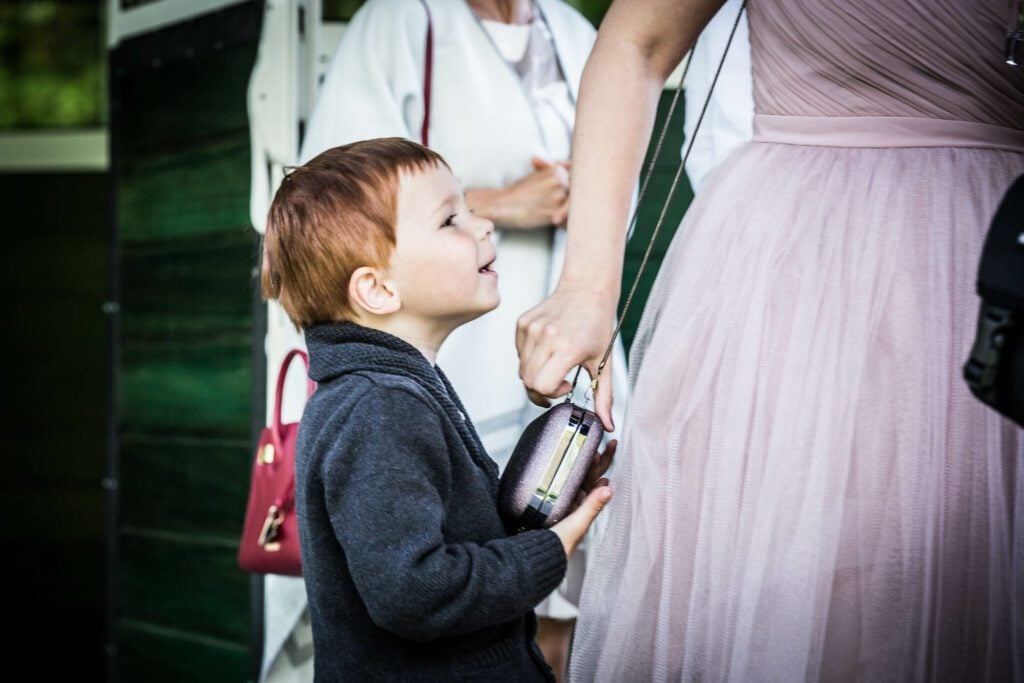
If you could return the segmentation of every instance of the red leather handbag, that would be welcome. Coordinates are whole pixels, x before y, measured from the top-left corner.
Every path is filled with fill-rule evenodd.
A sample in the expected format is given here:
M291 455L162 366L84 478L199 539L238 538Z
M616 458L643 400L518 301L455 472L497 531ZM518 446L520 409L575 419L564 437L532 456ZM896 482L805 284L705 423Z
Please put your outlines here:
M238 557L239 567L248 572L301 576L302 572L295 505L295 449L299 423L282 424L281 415L283 389L289 366L296 357L301 358L308 371L308 356L301 349L292 349L286 356L278 374L272 424L262 430L256 450L251 479L250 491ZM309 381L309 395L316 385Z

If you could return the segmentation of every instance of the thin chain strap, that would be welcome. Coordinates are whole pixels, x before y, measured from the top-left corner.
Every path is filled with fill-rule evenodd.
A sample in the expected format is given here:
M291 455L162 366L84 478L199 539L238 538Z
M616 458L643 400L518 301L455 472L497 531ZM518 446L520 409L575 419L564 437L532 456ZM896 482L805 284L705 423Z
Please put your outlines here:
M655 242L665 220L667 212L681 179L695 139L703 121L728 52L748 1L743 0L734 22L727 42L693 132L687 142L685 150L656 224L614 330L590 387L591 391L596 391L599 378L607 363L639 285L643 273L649 261ZM635 226L640 206L653 173L653 169L658 158L677 102L682 91L690 60L687 60L680 85L672 101L644 179L630 223L630 230ZM582 367L577 368L572 384L574 390Z

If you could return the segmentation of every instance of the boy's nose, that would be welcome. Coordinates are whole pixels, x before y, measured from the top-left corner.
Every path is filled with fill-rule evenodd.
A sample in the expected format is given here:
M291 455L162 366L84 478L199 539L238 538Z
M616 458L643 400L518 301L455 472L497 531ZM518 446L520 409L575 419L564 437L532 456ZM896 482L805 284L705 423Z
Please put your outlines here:
M494 232L494 223L490 219L480 216L476 216L477 220L477 228L481 239L489 237Z

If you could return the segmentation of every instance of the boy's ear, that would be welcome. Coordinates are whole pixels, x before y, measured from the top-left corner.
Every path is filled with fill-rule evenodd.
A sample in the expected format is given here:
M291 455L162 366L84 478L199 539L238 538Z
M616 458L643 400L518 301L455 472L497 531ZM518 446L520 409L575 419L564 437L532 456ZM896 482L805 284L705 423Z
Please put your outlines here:
M397 289L392 281L386 279L381 270L365 266L355 270L350 278L348 292L350 304L372 315L387 315L398 311L401 307L401 302Z

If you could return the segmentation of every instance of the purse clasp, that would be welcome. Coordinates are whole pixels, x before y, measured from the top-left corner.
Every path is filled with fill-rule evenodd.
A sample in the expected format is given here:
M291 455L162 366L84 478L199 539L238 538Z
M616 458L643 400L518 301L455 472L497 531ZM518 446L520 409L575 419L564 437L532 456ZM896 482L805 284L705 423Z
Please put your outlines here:
M280 534L280 528L284 521L285 515L276 505L272 505L269 509L258 539L258 543L265 551L272 552L276 552L280 550L280 543L276 541Z

